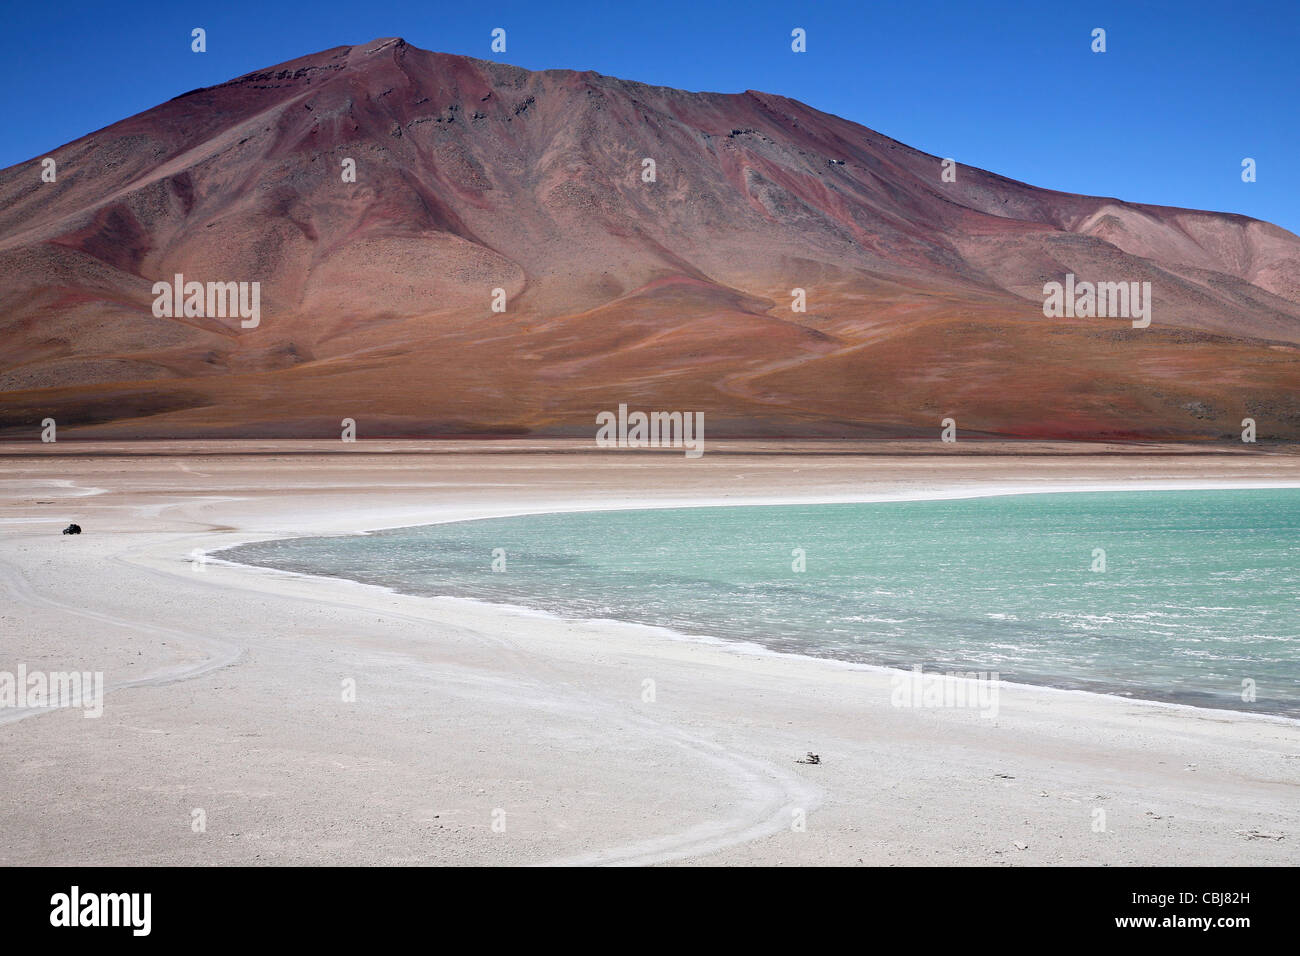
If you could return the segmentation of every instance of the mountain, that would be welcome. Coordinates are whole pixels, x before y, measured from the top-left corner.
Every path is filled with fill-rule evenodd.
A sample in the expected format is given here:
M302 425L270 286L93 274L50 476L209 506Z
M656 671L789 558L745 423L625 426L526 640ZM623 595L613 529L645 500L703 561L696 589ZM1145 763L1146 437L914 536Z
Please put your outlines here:
M46 416L75 437L335 436L350 417L361 435L594 434L596 413L609 408L704 411L709 436L937 436L942 417L956 418L960 433L1035 438L1235 438L1244 416L1257 419L1260 438L1300 439L1300 237L1251 218L1045 191L964 165L945 183L941 161L858 125L778 95L693 93L568 70L530 71L385 40L325 51L182 96L55 150L57 180L42 183L40 157L0 172L0 430L33 438ZM1076 281L1151 283L1151 325L1136 329L1128 318L1045 318L1044 285ZM155 315L155 282L259 282L260 322L246 329L238 318ZM805 289L806 311L792 310L792 289ZM494 289L504 290L505 312L492 311ZM343 182L345 160L355 161L356 182Z

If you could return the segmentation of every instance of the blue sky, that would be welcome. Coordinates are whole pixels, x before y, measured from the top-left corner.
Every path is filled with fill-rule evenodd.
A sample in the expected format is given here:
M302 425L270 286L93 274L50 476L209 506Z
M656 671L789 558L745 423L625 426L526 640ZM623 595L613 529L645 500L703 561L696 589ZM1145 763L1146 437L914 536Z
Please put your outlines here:
M787 95L878 130L912 146L1040 186L1130 200L1244 213L1300 232L1300 7L1298 0L1147 2L848 0L816 3L604 0L596 3L342 1L284 3L226 0L215 2L8 4L0 46L7 72L1 95L8 133L0 147L0 167L10 166L184 92L322 49L396 35L424 48L492 58L530 68L576 68L687 89L735 92L749 88ZM507 53L494 56L488 48L493 27L507 29ZM190 29L207 29L208 53L190 53ZM790 30L807 30L808 53L791 53ZM1091 53L1091 30L1107 30L1107 53ZM1257 160L1258 182L1241 182L1242 158Z

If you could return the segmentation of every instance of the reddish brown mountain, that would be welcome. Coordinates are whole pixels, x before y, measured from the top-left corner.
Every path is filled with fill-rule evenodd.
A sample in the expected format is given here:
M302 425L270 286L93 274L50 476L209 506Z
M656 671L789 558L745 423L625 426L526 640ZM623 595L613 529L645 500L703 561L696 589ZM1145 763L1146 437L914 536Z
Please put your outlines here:
M38 160L0 172L0 429L32 438L50 416L71 436L335 436L342 418L356 419L361 437L485 433L593 434L595 413L626 403L634 408L705 411L709 435L934 435L947 415L967 434L1087 438L1214 438L1238 434L1242 417L1256 417L1261 437L1300 439L1300 238L1248 217L1142 205L1041 190L967 166L945 184L939 159L779 95L690 93L573 71L535 71L421 50L390 39L326 51L180 97L56 150L57 182L41 183ZM1150 281L1154 301L1151 327L1136 330L1127 318L1044 319L1043 286L1070 273L1088 281ZM242 329L238 318L154 317L152 285L179 272L188 280L261 283L261 325ZM791 311L793 288L806 289L807 312ZM356 183L341 181L342 160L355 159ZM491 311L493 288L505 289L507 311ZM643 159L655 160L656 182L642 181Z

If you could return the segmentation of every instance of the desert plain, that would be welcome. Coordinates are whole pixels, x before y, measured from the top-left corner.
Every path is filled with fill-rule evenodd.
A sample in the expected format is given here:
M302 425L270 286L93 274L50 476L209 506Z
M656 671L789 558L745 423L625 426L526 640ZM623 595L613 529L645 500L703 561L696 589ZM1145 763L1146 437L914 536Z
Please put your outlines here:
M717 442L697 461L675 452L601 452L580 441L366 442L246 441L5 443L0 457L0 667L104 672L103 716L87 720L78 709L0 711L0 864L390 864L1291 865L1300 857L1300 726L1294 720L1015 685L1003 686L995 720L961 709L901 709L890 705L890 671L669 636L650 628L590 621L195 559L234 544L283 536L332 534L507 514L647 506L869 500L1068 490L1300 485L1300 450L1286 445L1251 447L1021 443ZM644 680L655 681L654 701L643 700ZM73 520L84 534L59 534Z

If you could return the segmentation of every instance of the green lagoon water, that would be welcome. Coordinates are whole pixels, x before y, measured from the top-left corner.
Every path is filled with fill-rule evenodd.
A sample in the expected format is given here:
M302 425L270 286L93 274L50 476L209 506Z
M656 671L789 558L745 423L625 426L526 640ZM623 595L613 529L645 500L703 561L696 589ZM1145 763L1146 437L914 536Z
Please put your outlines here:
M463 597L540 609L570 618L612 619L667 628L683 634L754 642L778 651L930 671L996 671L1007 680L1255 712L1300 716L1300 489L1038 494L940 501L700 508L546 514L397 529L365 535L291 539L247 545L220 553L220 558L289 571L346 578L413 594ZM505 549L505 572L492 571L494 549ZM794 549L804 550L806 571L793 571ZM1106 571L1092 571L1097 548L1105 550ZM1245 679L1255 681L1255 701L1241 699Z

